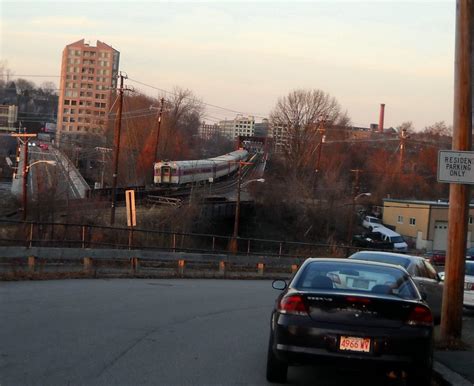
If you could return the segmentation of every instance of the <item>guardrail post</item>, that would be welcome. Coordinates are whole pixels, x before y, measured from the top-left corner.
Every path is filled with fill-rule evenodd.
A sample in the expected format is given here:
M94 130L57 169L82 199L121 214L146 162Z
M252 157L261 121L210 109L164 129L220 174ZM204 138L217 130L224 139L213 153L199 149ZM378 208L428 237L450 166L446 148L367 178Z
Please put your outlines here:
M139 269L139 259L137 257L133 257L130 259L131 269L132 273L137 273Z
M291 267L291 271L293 275L298 269L298 265L296 264L292 264Z
M282 251L282 242L280 242L279 245L279 257L281 257Z
M180 259L179 261L178 259L178 275L182 277L183 275L184 277L185 265L185 260Z
M258 275L263 275L264 273L264 264L262 263L258 263L257 267L258 271Z
M250 238L247 243L247 255L249 255L250 251Z
M219 274L224 275L225 277L226 269L226 262L224 261L220 261L219 264Z
M31 248L32 247L33 239L33 228L34 224L32 223L30 223L29 234L28 248Z
M84 224L82 227L82 247L84 250L85 246L85 241L86 231L86 227Z
M215 236L213 236L212 239L212 251L216 250L215 249Z
M84 257L86 258L83 258L83 270L84 272L88 272L92 271L93 262L92 258L88 257Z
M35 270L35 266L36 260L35 256L28 256L28 272L33 273Z
M173 233L172 238L172 248L173 252L176 252L176 235L177 234Z

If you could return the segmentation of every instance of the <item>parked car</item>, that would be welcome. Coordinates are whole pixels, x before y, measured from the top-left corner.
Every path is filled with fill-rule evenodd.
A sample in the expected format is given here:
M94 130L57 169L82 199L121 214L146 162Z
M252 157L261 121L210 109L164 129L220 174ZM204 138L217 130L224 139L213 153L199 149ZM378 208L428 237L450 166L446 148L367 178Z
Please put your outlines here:
M268 351L266 376L269 382L285 382L289 365L333 362L345 367L353 366L360 368L365 365L388 371L404 369L410 385L429 385L432 371L433 341L433 323L432 314L406 270L398 266L364 261L341 259L310 258L305 261L288 285L282 280L273 281L273 287L283 291L278 297L271 318L271 328Z
M371 216L365 216L362 221L362 226L367 229L371 230L379 226L382 226L382 222L379 218Z
M371 231L374 233L379 233L381 240L388 242L393 244L393 250L400 252L406 252L408 249L408 245L400 234L390 229L383 226L378 226Z
M465 270L464 291L463 305L467 308L474 309L474 260L466 260ZM439 272L439 276L444 280L445 272Z
M420 292L426 296L426 301L433 313L434 319L437 324L441 318L441 313L443 290L443 284L442 277L438 274L433 266L427 260L422 257L388 252L368 251L360 251L350 256L349 259L353 259L377 262L401 266L410 274Z
M394 250L394 245L390 242L382 239L381 234L376 232L369 232L358 235L354 235L352 245L363 248L379 249L386 250Z
M48 144L42 143L38 146L43 150L48 150L49 148Z
M474 247L469 247L471 248L467 248L466 253L466 259L474 260Z
M433 250L434 251L429 251L424 254L424 258L428 260L432 265L445 265L446 253L445 251Z

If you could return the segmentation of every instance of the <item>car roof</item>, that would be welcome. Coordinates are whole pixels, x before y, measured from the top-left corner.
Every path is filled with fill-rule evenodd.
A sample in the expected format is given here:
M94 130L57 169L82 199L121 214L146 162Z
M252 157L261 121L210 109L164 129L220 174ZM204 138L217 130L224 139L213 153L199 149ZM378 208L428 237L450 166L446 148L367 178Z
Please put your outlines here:
M425 260L423 257L419 256L410 255L397 253L377 251L359 251L348 257L351 259L365 259L362 257L358 257L357 254L362 254L369 258L371 257L375 258L380 257L384 257L389 260L393 259L394 262L400 260L408 262L407 266L411 263L417 262L421 260ZM392 263L386 263L390 265Z
M305 260L304 265L314 262L329 262L336 263L349 264L354 263L364 265L379 266L388 268L392 269L394 268L398 269L402 271L406 274L409 275L405 268L401 266L382 262L374 261L362 260L364 259L348 258L309 258Z
M384 226L379 226L381 227L376 227L373 229L373 233L374 232L382 233L388 236L401 236L401 235L394 231Z

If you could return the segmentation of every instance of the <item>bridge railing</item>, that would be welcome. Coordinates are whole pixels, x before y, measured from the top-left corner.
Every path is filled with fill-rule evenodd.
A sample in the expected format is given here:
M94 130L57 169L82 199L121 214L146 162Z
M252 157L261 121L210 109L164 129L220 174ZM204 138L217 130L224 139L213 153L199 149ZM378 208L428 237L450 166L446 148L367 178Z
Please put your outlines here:
M229 245L231 237L219 235L176 232L155 230L122 228L85 224L36 222L25 222L10 220L0 220L0 246L51 247L76 248L92 248L156 250L176 252L197 252L229 254ZM250 238L238 238L238 248L235 254L242 255L262 255L278 257L300 257L321 256L344 257L358 250L358 248L345 245L333 245L317 243L308 243L288 241Z

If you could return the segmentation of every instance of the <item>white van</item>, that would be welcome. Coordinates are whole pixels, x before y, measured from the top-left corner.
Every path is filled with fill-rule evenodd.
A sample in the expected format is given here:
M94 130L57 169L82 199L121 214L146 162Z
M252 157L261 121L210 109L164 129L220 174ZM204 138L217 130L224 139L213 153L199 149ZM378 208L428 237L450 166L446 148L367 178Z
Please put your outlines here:
M409 249L407 244L401 235L390 229L383 226L378 226L371 231L374 233L379 233L381 236L381 240L392 243L394 250L401 252L405 252Z

